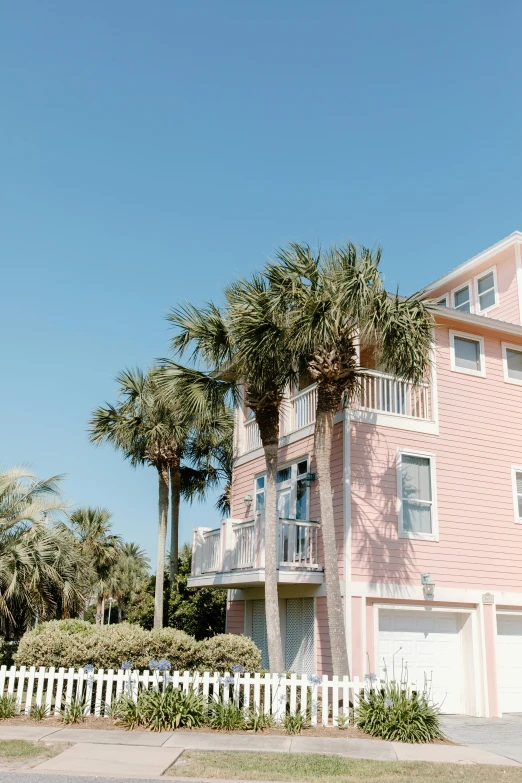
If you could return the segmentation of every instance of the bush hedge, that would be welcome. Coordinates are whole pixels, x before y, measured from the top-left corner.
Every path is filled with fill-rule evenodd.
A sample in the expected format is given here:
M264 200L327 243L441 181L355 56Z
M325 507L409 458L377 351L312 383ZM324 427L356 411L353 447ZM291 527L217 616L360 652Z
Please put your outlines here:
M135 669L146 669L151 659L168 659L174 671L232 671L233 667L239 665L251 672L259 671L261 664L261 653L252 640L244 636L223 634L200 642L182 631L170 628L156 629L148 631L136 625L124 623L107 626L97 626L81 620L56 620L43 623L23 636L14 659L16 665L77 668L90 663L96 668L118 669L124 661L130 661Z

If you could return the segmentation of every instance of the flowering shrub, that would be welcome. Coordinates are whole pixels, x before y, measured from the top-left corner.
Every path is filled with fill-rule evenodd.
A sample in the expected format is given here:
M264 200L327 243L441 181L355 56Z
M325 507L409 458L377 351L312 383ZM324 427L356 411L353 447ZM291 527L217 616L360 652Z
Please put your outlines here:
M221 672L232 672L237 667L241 667L243 671L252 673L261 670L261 653L253 641L249 638L242 635L221 634L199 642L199 671Z
M386 681L375 686L375 675L365 676L366 686L362 694L355 715L357 725L365 733L388 740L416 743L430 742L444 737L440 727L439 714L437 707L431 701L427 686L420 693L409 687L407 681L401 677L401 681Z
M238 671L258 672L261 666L261 654L252 640L244 636L223 634L200 642L181 631L170 628L147 631L136 625L124 623L107 626L98 626L79 620L66 620L45 622L28 632L22 637L15 659L15 665L84 668L85 673L91 671L88 667L119 670L123 663L129 663L131 669L150 669L162 672L172 670L233 672L235 665Z

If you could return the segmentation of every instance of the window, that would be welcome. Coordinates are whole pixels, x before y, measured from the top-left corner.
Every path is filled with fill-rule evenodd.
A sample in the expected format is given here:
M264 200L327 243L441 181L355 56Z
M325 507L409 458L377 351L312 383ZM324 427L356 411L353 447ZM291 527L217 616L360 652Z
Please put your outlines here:
M277 487L277 502L279 519L301 519L305 520L309 518L309 489L305 481L305 476L308 472L308 457L282 467L278 470L276 479ZM265 476L263 475L255 478L255 510L261 512L265 510Z
M458 372L485 377L484 342L483 337L477 337L465 333L455 332L450 330L450 345L451 369Z
M438 540L438 536L434 487L435 483L435 458L433 454L417 452L404 452L399 449L397 467L397 485L399 504L399 536L432 540Z
M522 467L518 466L513 466L512 469L513 493L515 522L522 524Z
M448 295L446 294L439 300L435 303L439 306L448 307Z
M476 278L476 291L478 312L481 313L494 307L497 305L496 269L494 268L489 270Z
M522 385L522 346L520 346L502 343L503 360L504 368L504 380L508 382Z
M464 312L471 312L471 288L469 282L459 288L458 288L453 291L453 305L454 309Z

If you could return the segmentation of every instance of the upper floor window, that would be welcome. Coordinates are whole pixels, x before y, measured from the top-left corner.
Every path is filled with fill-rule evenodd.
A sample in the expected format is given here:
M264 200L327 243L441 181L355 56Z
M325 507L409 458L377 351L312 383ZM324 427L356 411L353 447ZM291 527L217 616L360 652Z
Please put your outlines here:
M262 513L265 508L265 476L260 476L255 479L255 513Z
M481 313L497 305L497 291L495 270L494 268L487 271L475 279L476 281L477 311Z
M505 343L502 343L502 347L504 371L504 380L508 382L522 385L522 346L513 345Z
M454 371L485 377L484 342L483 338L464 333L457 332L450 330L450 345L451 369Z
M515 522L518 523L522 523L522 467L516 466L512 466L513 497L514 502Z
M435 303L439 306L448 307L448 295L446 294L440 299Z
M309 461L307 456L278 469L276 480L277 486L277 505L279 519L300 519L305 520L309 518L309 491L305 477L309 470ZM255 494L255 512L264 512L265 506L265 492L266 482L265 475L260 475L255 478L254 490Z
M435 495L435 456L430 453L405 451L399 450L397 458L397 485L399 505L399 537L406 537L436 540L438 534Z
M458 288L453 291L453 305L454 309L464 312L471 312L471 287L469 283L466 284Z

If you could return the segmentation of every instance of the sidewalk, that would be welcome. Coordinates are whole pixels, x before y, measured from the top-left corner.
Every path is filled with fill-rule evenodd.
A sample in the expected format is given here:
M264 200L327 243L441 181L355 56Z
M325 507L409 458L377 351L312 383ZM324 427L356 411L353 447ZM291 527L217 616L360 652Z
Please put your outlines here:
M273 753L313 753L343 756L347 758L358 759L468 763L522 767L520 763L476 747L435 744L415 745L378 740L345 738L338 739L295 736L288 737L197 732L180 732L109 731L72 728L0 726L0 740L19 739L49 743L67 743L71 746L58 755L41 763L32 769L33 773L55 773L125 778L156 779L177 760L185 749L205 751L231 751ZM168 781L182 780L169 776Z

